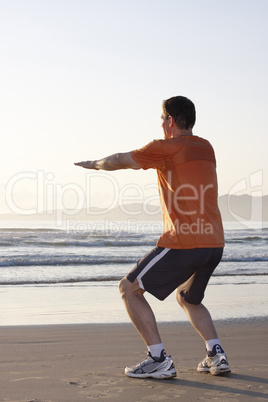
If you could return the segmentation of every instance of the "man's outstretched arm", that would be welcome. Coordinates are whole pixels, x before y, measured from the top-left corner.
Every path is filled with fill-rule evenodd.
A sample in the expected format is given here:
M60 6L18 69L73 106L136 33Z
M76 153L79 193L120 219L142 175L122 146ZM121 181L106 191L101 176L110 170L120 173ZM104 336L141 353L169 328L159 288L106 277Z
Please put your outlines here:
M76 166L80 166L87 169L104 170L110 171L114 170L125 169L131 168L129 169L140 169L140 167L134 160L131 155L131 151L126 153L118 153L111 155L99 160L81 162L75 163Z

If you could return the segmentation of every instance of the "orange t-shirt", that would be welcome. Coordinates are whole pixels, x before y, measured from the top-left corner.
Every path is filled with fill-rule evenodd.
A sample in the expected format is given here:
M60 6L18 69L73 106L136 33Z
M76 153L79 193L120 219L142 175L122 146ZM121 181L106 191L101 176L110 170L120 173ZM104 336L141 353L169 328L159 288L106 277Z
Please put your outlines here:
M208 141L197 136L180 136L175 138L160 140L154 140L142 148L131 152L132 158L144 169L153 168L157 170L159 191L163 218L164 231L156 244L160 247L176 249L207 248L224 247L224 239L222 222L217 200L218 195L215 154L211 145Z

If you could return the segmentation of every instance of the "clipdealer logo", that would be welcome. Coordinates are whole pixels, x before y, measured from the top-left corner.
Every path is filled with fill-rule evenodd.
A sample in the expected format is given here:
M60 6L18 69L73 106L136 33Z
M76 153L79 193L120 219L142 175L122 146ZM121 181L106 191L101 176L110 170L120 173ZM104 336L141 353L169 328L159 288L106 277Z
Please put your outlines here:
M231 215L233 219L248 228L252 228L252 223L256 223L262 227L263 221L263 170L259 170L242 179L235 184L229 191L228 196L228 211ZM249 215L247 218L240 213L234 211L232 204L232 197L241 194L241 193L245 194L246 193L251 196L251 202Z
M85 186L81 186L75 183L61 184L55 182L55 176L52 172L38 171L19 172L9 179L5 188L5 201L10 211L17 215L31 216L46 214L47 218L53 219L59 227L67 217L76 217L83 209L90 220L93 215L95 220L110 212L113 208L118 207L126 216L139 217L143 213L145 217L153 218L160 215L160 205L156 206L155 202L159 199L157 183L148 184L143 188L134 182L121 186L111 174L106 172L90 172L86 174ZM166 195L165 203L168 211L174 209L179 216L188 216L189 220L182 219L176 222L176 229L180 234L193 233L211 234L212 227L203 221L202 216L205 212L206 201L209 193L213 188L212 184L197 187L187 184L182 184L174 190L170 187ZM262 214L263 208L262 201L263 171L259 170L244 178L232 186L227 196L227 208L229 213L235 221L249 227L252 222L258 222L262 225ZM242 217L242 213L232 208L232 197L240 193L249 193L252 197L250 214L248 218ZM94 196L98 190L100 181L105 192L109 194L110 199L105 200L106 206L102 208L92 209ZM25 204L22 188L31 189L31 196ZM136 203L139 208L134 211L129 208L130 203ZM68 202L72 198L72 207ZM172 183L171 177L167 179ZM154 203L155 208L151 208Z

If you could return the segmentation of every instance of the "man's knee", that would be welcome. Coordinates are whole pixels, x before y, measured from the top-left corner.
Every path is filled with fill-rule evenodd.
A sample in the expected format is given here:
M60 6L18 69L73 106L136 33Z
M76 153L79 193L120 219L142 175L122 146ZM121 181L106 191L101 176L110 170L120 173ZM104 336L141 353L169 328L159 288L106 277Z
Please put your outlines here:
M121 279L118 286L119 287L119 291L122 298L128 290L128 283L126 282L129 282L127 278L125 277Z
M137 293L144 293L144 290L140 288L138 283L137 278L132 284L125 276L119 283L119 290L122 298L123 298L131 294Z
M184 307L186 302L185 301L184 297L182 296L181 295L179 290L177 288L176 293L176 297L177 301L182 308Z
M185 300L185 298L178 289L176 292L176 298L179 304L183 309L187 309L192 306L196 306L201 304L203 297L197 297L199 296L194 297L192 296L190 301Z

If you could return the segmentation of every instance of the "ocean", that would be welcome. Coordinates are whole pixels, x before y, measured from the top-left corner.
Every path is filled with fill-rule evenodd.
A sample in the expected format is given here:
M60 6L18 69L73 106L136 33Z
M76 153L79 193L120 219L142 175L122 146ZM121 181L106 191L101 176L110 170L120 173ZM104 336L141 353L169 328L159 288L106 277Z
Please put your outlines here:
M136 261L154 247L162 229L160 222L80 222L79 224L58 228L48 223L22 223L2 224L0 231L0 246L1 250L0 261L0 325L14 325L101 322L129 322L117 289L118 281L132 268ZM211 278L204 303L212 308L215 319L244 318L266 316L268 312L267 306L268 296L268 224L263 228L237 228L230 224L225 226L225 238L226 244L222 260ZM158 321L182 321L186 319L182 312L178 313L178 307L172 295L164 302L160 302L148 295L155 309Z

